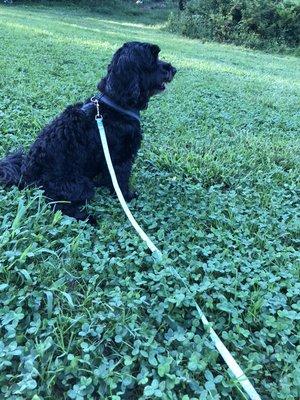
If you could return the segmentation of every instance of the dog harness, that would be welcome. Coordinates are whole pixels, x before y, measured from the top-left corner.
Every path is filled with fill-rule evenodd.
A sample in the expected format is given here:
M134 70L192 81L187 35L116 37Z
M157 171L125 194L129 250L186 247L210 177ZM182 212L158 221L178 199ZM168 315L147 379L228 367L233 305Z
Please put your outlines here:
M85 112L95 107L95 103L96 101L101 102L107 105L117 111L121 113L129 116L139 121L140 123L140 114L139 110L133 109L126 109L120 106L107 96L101 93L97 94L91 98L91 102L89 102L85 104L80 108Z

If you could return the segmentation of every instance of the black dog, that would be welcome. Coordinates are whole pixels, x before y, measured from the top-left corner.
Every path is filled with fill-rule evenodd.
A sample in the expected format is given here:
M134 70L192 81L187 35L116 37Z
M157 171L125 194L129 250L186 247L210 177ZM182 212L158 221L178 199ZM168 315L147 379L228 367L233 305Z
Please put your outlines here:
M84 104L80 103L69 107L52 122L43 129L31 147L28 154L21 151L11 154L0 161L0 183L7 186L17 185L20 189L31 184L43 188L45 195L53 201L57 202L55 207L68 215L80 220L88 219L92 224L96 220L80 209L85 203L93 198L95 186L100 185L107 186L112 192L112 184L105 160L97 126L95 121L96 107L89 99ZM125 198L128 202L137 195L129 189L129 179L133 162L141 143L142 135L139 119L139 111L147 108L150 97L164 90L165 84L173 79L176 69L170 64L158 59L159 47L148 43L130 42L124 44L115 54L108 68L107 75L98 83L98 88L104 97L97 94L112 160L120 187Z

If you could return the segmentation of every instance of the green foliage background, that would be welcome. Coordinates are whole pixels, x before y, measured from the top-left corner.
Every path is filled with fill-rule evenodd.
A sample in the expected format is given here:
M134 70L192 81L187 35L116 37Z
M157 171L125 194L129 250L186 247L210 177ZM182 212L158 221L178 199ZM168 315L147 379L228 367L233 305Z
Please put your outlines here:
M94 93L98 81L104 74L113 53L126 40L140 40L158 43L162 49L162 57L172 62L178 69L178 74L166 93L153 99L143 116L144 142L134 169L133 182L141 196L130 205L133 213L165 255L163 264L155 264L125 218L116 199L100 189L88 208L100 221L96 229L50 211L39 190L0 190L0 398L17 400L30 399L181 399L245 399L237 382L231 377L203 328L194 307L191 296L172 272L172 264L188 282L193 295L264 400L295 400L299 398L299 242L299 60L293 57L269 55L228 45L204 44L161 31L157 26L145 24L144 15L139 19L101 16L76 8L26 6L0 7L0 89L0 155L21 144L27 148L41 128L68 104L79 101Z
M168 26L171 31L179 32L189 37L220 41L221 42L231 42L245 45L249 47L280 50L286 47L298 47L300 43L300 4L298 0L255 0L251 1L245 0L188 0L186 4L185 10L181 12L173 12L170 17Z

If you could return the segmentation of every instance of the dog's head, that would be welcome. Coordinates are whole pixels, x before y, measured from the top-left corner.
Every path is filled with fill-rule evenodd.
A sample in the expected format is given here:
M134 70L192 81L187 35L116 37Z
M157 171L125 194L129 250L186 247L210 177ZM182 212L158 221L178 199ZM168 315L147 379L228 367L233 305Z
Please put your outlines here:
M159 60L158 55L160 48L156 45L138 42L128 42L123 45L114 55L112 60L108 67L107 75L102 79L98 85L99 90L117 102L120 106L134 108L141 110L146 108L150 97L165 90L165 85L172 80L177 70L169 63Z

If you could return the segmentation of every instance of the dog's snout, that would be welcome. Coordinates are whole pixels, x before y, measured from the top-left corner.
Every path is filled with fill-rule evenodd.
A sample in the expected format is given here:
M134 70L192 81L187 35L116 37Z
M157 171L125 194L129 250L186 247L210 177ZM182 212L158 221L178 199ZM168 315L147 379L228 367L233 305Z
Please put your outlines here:
M164 69L168 72L171 72L172 75L176 75L175 74L177 71L178 70L169 63L168 63L164 65Z
M172 80L177 71L177 69L170 64L172 63L163 62L161 65L162 70L165 76L167 82L173 81Z
M165 73L175 75L175 74L177 71L177 69L170 64L172 63L168 63L163 61L161 63L161 67L162 69Z

